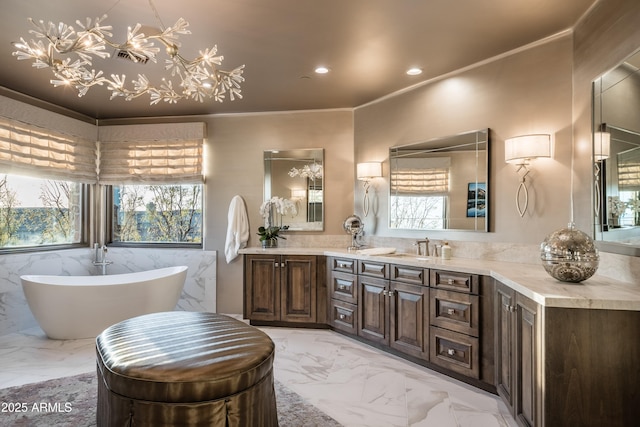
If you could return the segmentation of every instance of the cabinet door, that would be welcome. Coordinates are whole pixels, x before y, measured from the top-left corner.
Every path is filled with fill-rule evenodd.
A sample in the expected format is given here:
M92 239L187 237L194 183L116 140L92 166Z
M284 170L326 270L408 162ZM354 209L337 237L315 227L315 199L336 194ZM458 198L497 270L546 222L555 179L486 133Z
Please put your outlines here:
M539 368L538 363L540 359L538 341L540 331L538 323L540 319L538 304L520 294L516 294L516 344L515 348L516 354L515 418L520 425L530 427L541 425L540 411L542 402L540 394L541 388L538 379Z
M428 342L428 312L429 306L428 302L429 288L422 286L391 282L390 297L390 346L405 353L425 360L429 359Z
M494 305L495 311L495 318L494 322L495 334L495 365L496 383L497 391L507 406L513 411L513 392L515 385L515 370L514 366L515 360L515 291L508 287L500 283L496 283L495 301Z
M245 257L245 274L244 278L245 282L245 305L244 310L245 317L251 320L270 321L280 320L280 256L276 255L249 255Z
M315 256L283 256L281 266L282 270L281 301L281 315L280 320L289 322L316 323L316 270L317 268Z
M389 282L386 280L360 276L358 280L358 335L371 341L387 345L389 344L388 323L387 294Z

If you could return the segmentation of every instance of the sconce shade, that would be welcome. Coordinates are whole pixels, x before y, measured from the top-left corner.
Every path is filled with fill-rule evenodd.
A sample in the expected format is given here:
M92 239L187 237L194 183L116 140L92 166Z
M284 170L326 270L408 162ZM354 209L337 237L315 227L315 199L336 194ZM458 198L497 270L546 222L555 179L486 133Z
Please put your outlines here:
M595 161L600 161L609 158L610 154L610 146L611 134L608 132L594 132L594 157Z
M551 157L551 146L550 135L546 134L533 134L531 135L524 135L506 139L505 142L505 162L510 163L522 164L532 159L542 157Z
M292 189L291 192L291 198L298 199L304 199L306 196L306 190L304 189Z
M379 162L366 162L362 163L357 163L357 180L367 180L378 177L382 177L382 164Z

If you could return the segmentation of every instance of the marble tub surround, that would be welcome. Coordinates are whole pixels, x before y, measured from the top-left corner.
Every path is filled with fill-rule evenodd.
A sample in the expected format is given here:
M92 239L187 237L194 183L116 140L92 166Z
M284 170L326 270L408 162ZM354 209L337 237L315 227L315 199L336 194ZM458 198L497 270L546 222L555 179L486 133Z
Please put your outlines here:
M515 427L516 423L501 400L496 396L474 388L420 366L411 363L329 330L305 330L285 328L261 328L275 342L274 378L297 393L304 399L345 426L360 427L388 426L489 427ZM27 331L0 336L0 388L95 371L95 339L62 341L47 340L39 329L35 328Z
M327 248L277 248L273 249L245 248L239 253L250 254L259 254L263 253L286 254L320 255L353 258L364 258L375 261L408 265L426 268L437 268L445 270L491 276L525 296L544 306L551 307L622 310L640 311L640 284L632 282L625 282L597 274L582 283L561 282L549 276L540 264L464 258L454 255L449 261L436 257L427 258L408 256L399 256L394 254L375 256L363 255L343 249Z
M94 251L87 248L41 252L0 255L0 335L32 328L37 324L26 302L20 279L21 275L29 274L66 275L95 275L100 273L99 268L92 265ZM188 268L187 278L176 309L191 311L216 311L216 251L205 251L193 249L166 249L126 248L110 247L106 258L114 263L107 267L107 274L128 273L186 264Z

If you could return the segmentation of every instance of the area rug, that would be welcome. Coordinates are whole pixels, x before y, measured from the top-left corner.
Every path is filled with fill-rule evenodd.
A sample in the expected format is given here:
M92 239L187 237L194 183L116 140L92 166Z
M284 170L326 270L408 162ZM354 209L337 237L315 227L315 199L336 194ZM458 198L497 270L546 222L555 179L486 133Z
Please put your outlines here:
M96 425L96 409L97 389L95 372L8 388L0 390L0 426L27 427L90 427ZM319 426L324 427L341 426L335 420L305 401L297 394L276 381L275 385L279 423L281 427Z

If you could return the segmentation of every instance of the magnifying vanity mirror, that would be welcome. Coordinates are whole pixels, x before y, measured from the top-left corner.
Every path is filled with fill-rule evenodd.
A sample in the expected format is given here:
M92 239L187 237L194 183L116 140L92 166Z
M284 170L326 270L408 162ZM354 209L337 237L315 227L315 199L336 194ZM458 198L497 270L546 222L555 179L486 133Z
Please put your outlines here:
M324 172L324 149L295 149L293 150L269 150L264 152L264 196L266 201L274 197L278 197L292 201L296 208L296 214L288 213L282 220L282 225L287 225L291 231L322 231L324 227L324 199L323 194Z
M594 82L593 87L594 183L594 213L595 235L599 248L606 251L632 255L640 255L640 55L640 50L612 70L606 73Z
M394 229L427 230L464 230L488 232L489 201L488 197L489 181L489 128L407 145L390 147L390 221L389 228Z

